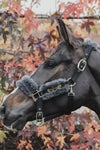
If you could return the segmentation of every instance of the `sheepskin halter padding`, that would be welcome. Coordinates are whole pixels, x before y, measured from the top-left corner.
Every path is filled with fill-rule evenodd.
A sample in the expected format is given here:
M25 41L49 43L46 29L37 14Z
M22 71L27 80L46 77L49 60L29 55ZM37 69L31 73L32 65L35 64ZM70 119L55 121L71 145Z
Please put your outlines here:
M66 93L70 90L70 86L67 81L66 79L56 79L58 80L54 80L50 82L48 82L40 86L39 90L42 94L42 98L43 100L47 100L52 98ZM49 89L49 92L45 92L44 94L44 91L48 91Z
M31 97L32 93L33 93L37 92L35 91L38 90L38 86L37 83L32 80L33 79L26 75L22 78L23 79L16 82L16 86L19 87L22 92L24 92L24 94L25 94L29 97Z
M95 42L90 42L92 41L88 38L87 38L85 39L84 40L84 47L87 48L92 47L94 51L95 50L96 50L100 49L98 48L98 44Z
M38 86L36 82L35 81L34 82L32 78L28 76L24 76L22 79L22 80L17 81L16 86L17 84L17 88L18 86L28 97L32 97L32 93L33 95L38 89L41 94L42 98L42 100L47 100L60 95L68 92L70 88L69 84L67 84L67 80L66 79L62 79L54 80L50 82L48 82L40 86L40 88L38 88ZM49 89L49 93L48 91Z

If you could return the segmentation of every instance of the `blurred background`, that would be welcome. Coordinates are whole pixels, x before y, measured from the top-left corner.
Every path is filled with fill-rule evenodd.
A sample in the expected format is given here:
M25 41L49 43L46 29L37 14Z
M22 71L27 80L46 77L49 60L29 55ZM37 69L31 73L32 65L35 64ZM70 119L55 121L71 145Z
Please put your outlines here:
M57 26L57 18L62 18L67 26L69 27L75 36L84 38L89 38L93 41L97 42L100 48L100 0L37 0L0 0L0 104L3 100L3 97L11 92L16 86L16 81L21 79L23 75L30 75L36 70L38 66L50 56L59 42L60 40L56 26ZM100 126L96 116L91 114L91 110L82 109L80 114L75 112L69 116L64 116L60 118L54 120L54 123L50 122L46 125L40 128L35 127L26 125L25 129L18 133L8 132L3 126L1 121L0 123L0 150L14 150L12 149L27 150L61 150L68 149L68 150L76 148L78 150L100 150L100 137L99 139ZM64 127L62 132L62 122L67 122L66 126L68 127L66 132L66 127ZM90 125L88 129L89 133L88 133L86 128L88 124ZM59 123L60 128L56 127ZM47 131L49 131L49 137L47 133Z

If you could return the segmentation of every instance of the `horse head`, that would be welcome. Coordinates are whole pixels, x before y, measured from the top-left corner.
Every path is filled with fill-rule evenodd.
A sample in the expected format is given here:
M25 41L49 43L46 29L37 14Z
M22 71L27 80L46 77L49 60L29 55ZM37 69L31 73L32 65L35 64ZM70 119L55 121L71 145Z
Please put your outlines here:
M62 78L68 80L70 79L76 70L78 62L82 57L84 53L84 47L83 49L84 39L75 37L69 29L69 28L65 26L64 22L60 19L58 21L60 29L60 32L63 38L63 41L56 47L55 51L44 63L40 65L36 71L31 75L31 79L36 83L37 83L38 87L51 81L58 80L56 79ZM0 109L0 111L3 123L6 126L12 126L14 129L21 130L27 122L27 121L31 121L36 119L36 105L35 101L21 90L21 88L17 87L16 89L7 96L5 97ZM70 104L70 111L73 111L82 106L86 106L92 109L93 110L100 116L100 101L97 100L100 92L99 87L92 74L88 66L88 64L86 68L82 73L81 73L77 80L77 82L75 86L73 86L73 90L75 94L72 104L71 106ZM66 112L67 115L69 112L69 99L67 94L63 94L52 98L48 100L43 102L43 113L44 117L47 116L61 112Z

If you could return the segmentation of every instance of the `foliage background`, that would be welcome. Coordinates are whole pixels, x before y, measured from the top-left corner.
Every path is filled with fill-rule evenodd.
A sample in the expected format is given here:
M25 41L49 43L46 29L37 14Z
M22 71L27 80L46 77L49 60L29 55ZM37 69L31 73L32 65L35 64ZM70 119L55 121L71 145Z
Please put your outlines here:
M100 0L80 0L74 3L69 2L65 4L58 1L59 7L58 11L51 15L47 18L41 19L29 8L24 9L22 5L20 0L14 1L16 0L2 0L1 7L6 11L0 12L0 98L2 103L4 95L9 94L16 86L16 81L20 79L23 75L28 74L28 75L32 74L39 65L50 56L56 46L60 41L56 27L57 25L56 19L59 17L63 18L66 24L73 32L74 36L81 36L83 39L88 37L92 40L98 42L100 47L100 20ZM33 126L26 125L24 129L18 133L8 132L3 126L1 121L0 123L0 143L1 149L6 149L33 150L64 150L68 149L82 150L89 150L91 149L96 150L100 150L100 125L94 120L90 110L88 111L84 110L81 114L75 112L68 116L63 116L51 121L44 126L37 128ZM39 4L39 0L35 1L33 0L32 5Z

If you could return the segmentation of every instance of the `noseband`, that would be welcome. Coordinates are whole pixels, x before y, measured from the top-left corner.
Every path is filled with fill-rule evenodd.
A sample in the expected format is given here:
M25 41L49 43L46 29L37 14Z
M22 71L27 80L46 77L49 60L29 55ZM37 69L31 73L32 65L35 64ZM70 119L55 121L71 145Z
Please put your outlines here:
M28 76L24 76L21 81L17 81L17 87L18 87L29 97L31 97L36 104L37 106L36 118L37 124L41 125L45 122L52 119L60 116L66 114L66 112L62 112L48 116L44 117L43 115L43 111L42 106L43 108L43 102L61 95L67 94L68 98L68 107L69 109L67 114L70 114L71 112L71 108L73 104L73 101L75 94L73 91L73 87L77 84L77 80L80 75L86 68L88 59L92 51L97 49L97 44L95 43L93 43L89 40L85 40L83 46L85 50L85 51L84 55L80 61L79 61L77 65L76 70L72 76L66 80L67 79L62 79L54 80L50 82L48 82L44 84L39 87L38 86L36 82L34 82L32 78Z

